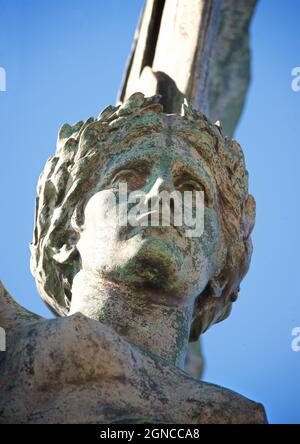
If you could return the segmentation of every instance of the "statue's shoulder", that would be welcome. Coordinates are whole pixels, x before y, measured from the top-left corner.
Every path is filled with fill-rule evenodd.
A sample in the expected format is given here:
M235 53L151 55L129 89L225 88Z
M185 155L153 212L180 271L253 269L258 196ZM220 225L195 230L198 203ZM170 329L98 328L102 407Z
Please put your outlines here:
M267 418L263 405L247 398L233 391L217 385L197 380L178 368L171 365L158 357L152 357L152 361L144 362L144 371L146 370L147 379L151 374L151 379L156 385L157 396L161 401L167 400L171 410L170 417L177 423L208 424L247 424L263 424L267 423Z
M78 313L67 317L52 319L37 319L21 325L13 330L8 342L7 350L0 359L0 368L2 377L0 381L0 390L4 395L0 400L0 422L53 423L77 422L82 423L143 422L154 423L188 423L192 424L213 423L264 423L265 419L263 407L227 389L195 380L179 369L160 358L136 347L109 327Z
M0 280L0 325L3 329L8 330L20 327L22 325L43 319L42 317L35 314L27 310L21 306L14 300L10 294L6 289Z
M198 408L198 417L196 422L200 424L265 424L268 422L265 410L263 405L247 398L238 393L226 388L213 384L200 381L194 381L189 390L191 395L189 402L193 402Z

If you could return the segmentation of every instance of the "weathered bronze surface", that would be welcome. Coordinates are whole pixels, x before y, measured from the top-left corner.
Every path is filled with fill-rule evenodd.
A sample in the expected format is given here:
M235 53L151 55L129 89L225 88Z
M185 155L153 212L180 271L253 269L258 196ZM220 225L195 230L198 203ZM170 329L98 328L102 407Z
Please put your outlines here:
M182 370L189 339L196 340L209 326L226 318L239 291L241 281L249 267L252 249L250 236L255 220L255 201L248 191L248 177L241 148L238 143L224 136L219 125L211 124L204 115L184 102L181 114L165 114L157 96L145 98L142 93L135 93L119 107L108 106L97 118L62 127L59 133L56 154L48 160L39 180L31 266L41 296L58 318L50 320L31 314L16 304L2 286L0 297L0 323L7 331L7 351L0 354L0 422L53 423L81 422L86 423L140 422L167 423L264 423L266 419L263 406L227 389L193 379ZM187 226L121 226L111 215L109 197L113 192L117 197L119 181L127 183L129 191L143 191L149 201L156 198L161 191L202 190L205 196L204 231L200 237L186 237Z

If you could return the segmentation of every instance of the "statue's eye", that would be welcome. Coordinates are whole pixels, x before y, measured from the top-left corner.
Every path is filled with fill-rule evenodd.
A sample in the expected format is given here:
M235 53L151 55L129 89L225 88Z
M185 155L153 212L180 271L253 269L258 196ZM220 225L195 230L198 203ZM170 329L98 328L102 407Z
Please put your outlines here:
M145 176L135 169L123 169L114 175L112 181L111 179L111 184L116 185L120 183L125 183L127 184L127 188L129 191L136 190L142 188L145 184L146 180Z
M182 180L175 182L175 186L178 191L182 193L186 192L184 191L189 191L193 192L198 191L203 191L204 195L204 201L206 206L210 206L211 200L211 195L207 188L208 187L204 185L199 181L192 179L188 179L186 180ZM195 194L193 194L193 203L195 204L196 201Z
M200 190L204 191L204 187L199 183L193 180L185 180L187 181L180 182L176 185L176 189L181 192L188 191L195 191L197 190L202 191Z

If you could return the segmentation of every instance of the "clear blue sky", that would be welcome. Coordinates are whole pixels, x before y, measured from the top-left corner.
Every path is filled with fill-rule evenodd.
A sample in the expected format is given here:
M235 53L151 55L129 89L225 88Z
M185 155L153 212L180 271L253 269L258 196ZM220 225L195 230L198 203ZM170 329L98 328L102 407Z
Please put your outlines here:
M291 69L300 65L300 2L296 0L263 0L259 3L253 22L251 36L253 54L252 81L246 106L235 137L243 146L250 175L250 189L257 201L257 220L253 236L254 251L251 269L243 283L239 299L230 318L207 332L203 340L206 360L205 380L226 386L262 403L266 406L270 422L300 422L300 354L291 350L291 330L300 324L299 261L299 184L300 94L291 90ZM7 93L0 92L0 184L1 188L0 246L0 277L16 300L27 308L45 316L51 316L38 296L29 268L29 244L32 235L35 191L38 176L46 160L54 151L58 127L65 122L74 122L96 114L108 104L114 104L143 0L91 0L87 2L76 0L53 1L29 0L0 1L0 65L7 71Z

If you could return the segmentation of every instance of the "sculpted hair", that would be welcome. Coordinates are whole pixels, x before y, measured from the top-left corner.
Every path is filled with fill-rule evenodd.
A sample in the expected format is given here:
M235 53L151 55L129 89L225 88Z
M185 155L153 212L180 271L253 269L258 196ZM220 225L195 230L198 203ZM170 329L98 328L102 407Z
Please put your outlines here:
M101 175L101 171L111 152L121 151L136 138L150 132L171 131L194 146L208 165L216 183L221 226L226 252L225 264L210 281L205 289L196 299L190 337L191 342L196 340L209 326L226 318L230 313L232 302L236 299L240 284L249 267L252 250L250 235L255 221L255 202L252 196L248 194L248 177L241 148L238 143L224 136L219 125L210 123L202 113L193 109L185 100L181 114L165 114L157 96L145 98L142 93L135 93L122 105L117 107L111 106L104 109L96 120L90 118L85 122L81 121L71 126L65 123L59 131L55 156L49 158L39 179L37 190L35 224L33 239L31 246L31 270L36 280L38 290L42 298L54 313L61 316L68 315L72 293L72 284L74 277L81 268L81 259L76 247L79 237L79 227L83 220L83 205L97 190Z

